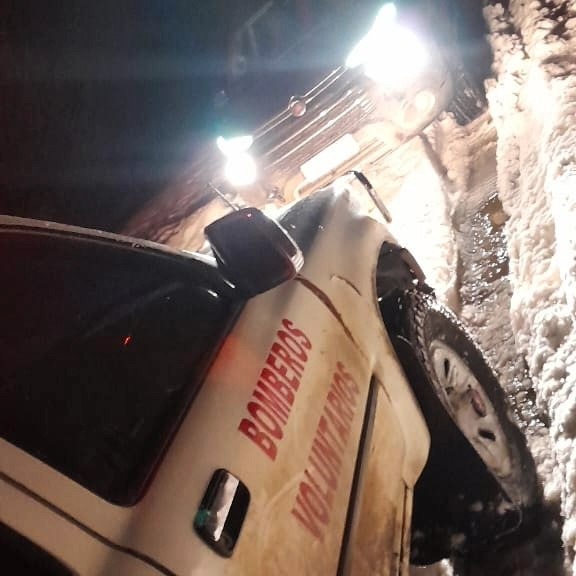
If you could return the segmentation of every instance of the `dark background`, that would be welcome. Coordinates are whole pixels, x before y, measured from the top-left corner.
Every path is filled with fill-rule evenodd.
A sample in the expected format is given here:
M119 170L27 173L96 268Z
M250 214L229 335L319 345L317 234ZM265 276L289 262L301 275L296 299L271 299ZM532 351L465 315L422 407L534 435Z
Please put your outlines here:
M221 18L223 2L172 0L122 0L25 2L12 0L5 4L0 56L1 91L0 168L0 213L21 214L113 229L138 205L164 184L170 176L190 155L192 145L203 137L207 129L211 95L222 75L222 51L219 44L228 32L227 27L234 17Z
M0 213L56 220L113 230L118 228L134 211L178 173L193 156L195 148L216 135L218 128L213 96L226 87L231 33L264 2L256 0L83 0L37 1L9 0L2 3L0 49ZM308 1L296 1L295 13L304 25ZM292 31L297 41L299 21ZM319 1L314 10L327 3ZM275 98L262 95L269 102ZM261 100L254 108L262 108Z
M161 190L191 161L197 148L214 139L220 130L221 109L214 106L216 93L224 89L244 117L257 124L285 105L290 95L299 92L298 86L340 64L352 38L366 28L375 8L382 3L371 0L278 0L279 11L268 20L260 38L262 50L275 55L272 60L253 58L241 83L230 76L230 62L237 54L230 40L234 32L265 0L2 0L0 10L0 213L26 216L112 230L116 230L153 195ZM355 15L346 30L333 26L330 19L341 7L351 9ZM242 98L242 86L252 86L250 96Z

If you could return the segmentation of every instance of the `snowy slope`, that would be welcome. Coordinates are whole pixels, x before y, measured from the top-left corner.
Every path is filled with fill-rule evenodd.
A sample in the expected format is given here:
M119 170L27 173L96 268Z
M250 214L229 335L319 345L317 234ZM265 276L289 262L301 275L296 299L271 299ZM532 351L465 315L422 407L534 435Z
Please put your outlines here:
M487 85L490 109L498 134L497 154L499 195L505 210L510 216L506 228L510 265L509 279L512 287L511 319L518 350L525 356L537 393L537 403L550 417L551 450L544 449L536 454L541 474L544 478L546 498L559 500L564 521L563 535L569 572L576 575L575 553L576 541L576 173L576 8L575 2L510 0L508 11L500 5L486 7L485 13L491 29L491 41L495 55L494 70L496 78Z

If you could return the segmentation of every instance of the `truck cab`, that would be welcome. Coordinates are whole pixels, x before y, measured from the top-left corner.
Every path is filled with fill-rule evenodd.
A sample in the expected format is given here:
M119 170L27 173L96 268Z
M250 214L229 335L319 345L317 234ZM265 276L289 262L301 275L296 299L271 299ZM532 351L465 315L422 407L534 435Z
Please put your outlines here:
M354 211L349 194L331 192L317 198L308 218L288 217L285 226L304 246L305 264L296 277L247 300L206 257L180 254L132 240L6 217L0 231L4 285L0 449L1 533L12 573L22 573L33 549L40 558L36 574L48 573L54 563L62 574L407 574L412 491L426 460L429 441L426 426L378 313L374 277L380 246L388 239L385 227Z
M1 340L0 495L0 548L11 573L115 575L174 574L361 574L404 575L408 573L413 490L428 457L429 431L379 313L375 277L381 246L393 240L384 226L359 212L347 190L330 189L297 204L281 221L301 250L305 264L288 279L261 293L248 295L211 258L173 251L146 242L64 226L5 217L0 224L3 287ZM238 256L249 261L255 277L265 281L268 272L265 246L254 242Z

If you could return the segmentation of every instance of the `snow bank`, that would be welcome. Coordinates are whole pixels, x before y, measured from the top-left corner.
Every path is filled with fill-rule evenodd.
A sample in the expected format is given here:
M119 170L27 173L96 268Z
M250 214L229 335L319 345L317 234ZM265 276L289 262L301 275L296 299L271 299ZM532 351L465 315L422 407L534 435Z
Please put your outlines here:
M387 200L387 205L394 218L389 227L398 242L408 248L422 267L429 284L434 287L439 300L453 306L456 301L455 288L457 261L457 249L451 219L451 211L443 181L435 171L425 155L421 154L419 163L404 179L399 191Z
M498 136L497 159L500 198L509 217L507 232L510 261L510 280L513 290L511 306L512 323L519 351L524 355L537 390L537 402L550 416L550 433L553 449L536 455L541 473L544 477L546 498L559 500L565 521L563 536L571 572L576 575L575 552L576 546L576 187L576 7L573 2L511 0L507 11L500 4L484 9L491 31L496 79L488 83L488 97Z
M435 288L438 299L454 308L456 300L456 273L458 256L451 218L452 203L448 180L441 175L428 156L423 139L415 138L391 153L387 160L361 167L384 202L392 216L392 222L387 225L397 241L411 251L426 275L428 283ZM382 217L363 189L351 179L364 208L375 219L383 221ZM434 135L432 127L426 138L433 141L444 136L443 130Z

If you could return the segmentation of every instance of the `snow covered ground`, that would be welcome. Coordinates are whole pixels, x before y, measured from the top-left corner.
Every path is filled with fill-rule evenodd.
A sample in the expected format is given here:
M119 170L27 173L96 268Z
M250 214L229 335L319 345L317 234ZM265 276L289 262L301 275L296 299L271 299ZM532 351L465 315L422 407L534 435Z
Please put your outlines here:
M548 421L546 426L537 418L523 421L543 481L545 496L550 503L557 502L564 520L562 534L565 550L566 574L576 575L576 158L576 3L557 0L511 0L506 8L497 3L485 8L494 55L494 78L486 83L490 111L496 131L497 189L507 220L504 228L509 260L508 282L510 287L509 316L517 352L525 360L535 391L536 412L543 413ZM442 152L456 192L456 204L461 203L472 188L469 180L476 160L483 155L473 150L475 134L473 126L464 131L446 130L450 137ZM459 313L480 338L483 330L499 340L502 331L495 330L500 308L507 306L505 298L493 298L492 309L464 305ZM491 346L492 360L499 364L498 350Z
M437 139L435 148L448 168L447 209L453 214L466 203L480 206L482 198L470 198L476 163L488 154L481 146L495 145L498 196L505 215L504 238L508 252L509 275L492 285L493 292L481 307L477 301L463 302L461 292L458 312L484 346L516 400L517 414L528 436L542 479L546 501L558 504L563 520L562 535L565 551L565 573L576 576L576 2L553 0L510 0L506 8L496 2L484 9L494 55L493 78L487 82L490 117L464 129L448 125L446 120L435 128L444 136ZM444 219L435 232L437 243L424 236L426 248L431 249L444 237L448 245L434 253L438 257L421 260L436 282L461 281L453 276L453 257L441 273L441 255L454 253L453 241L446 235ZM507 314L517 355L526 365L529 378L522 378L522 366L505 358L510 355L511 345L498 346L507 338L502 321L503 314ZM524 574L548 574L545 563L537 571L513 572ZM418 250L413 236L406 244L417 254ZM534 407L527 395L535 391ZM440 292L451 293L448 284ZM486 131L496 129L492 139Z
M549 415L550 449L534 450L543 479L546 499L559 501L564 522L563 533L568 574L576 574L575 554L576 546L576 213L576 8L575 2L511 0L507 11L500 4L487 7L485 13L491 29L491 41L495 55L494 70L496 78L487 85L490 110L498 133L497 156L499 197L509 217L506 228L510 267L509 279L512 287L511 318L518 351L525 357L536 389L537 404Z

